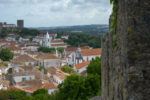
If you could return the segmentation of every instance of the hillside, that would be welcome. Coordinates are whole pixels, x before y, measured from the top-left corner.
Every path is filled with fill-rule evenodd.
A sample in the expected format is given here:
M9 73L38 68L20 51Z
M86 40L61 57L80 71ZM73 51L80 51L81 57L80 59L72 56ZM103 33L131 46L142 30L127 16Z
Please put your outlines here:
M34 29L38 29L38 30L43 32L48 31L51 33L61 33L59 32L68 33L84 33L88 34L99 35L105 33L109 32L108 31L108 25L78 25L76 26L67 26L53 27L42 27L36 28Z

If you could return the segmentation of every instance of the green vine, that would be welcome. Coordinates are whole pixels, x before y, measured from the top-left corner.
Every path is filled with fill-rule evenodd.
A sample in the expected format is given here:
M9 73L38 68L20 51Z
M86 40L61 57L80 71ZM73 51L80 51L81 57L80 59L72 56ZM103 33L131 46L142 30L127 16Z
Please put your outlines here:
M110 29L110 30L113 34L113 38L112 36L113 40L112 38L113 43L113 47L114 49L117 45L117 35L116 37L117 29L117 21L118 17L117 19L118 5L118 0L110 0L110 2L113 6L113 11L111 15Z

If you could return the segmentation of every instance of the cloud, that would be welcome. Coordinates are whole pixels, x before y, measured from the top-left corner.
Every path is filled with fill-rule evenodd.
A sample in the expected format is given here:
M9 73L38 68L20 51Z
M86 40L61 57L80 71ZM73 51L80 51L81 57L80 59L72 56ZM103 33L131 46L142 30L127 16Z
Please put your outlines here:
M26 24L26 26L57 26L61 25L88 24L107 24L111 10L111 8L109 4L109 0L0 0L0 10L1 14L0 17L1 21L6 20L9 22L14 22L18 19L20 18L25 20Z

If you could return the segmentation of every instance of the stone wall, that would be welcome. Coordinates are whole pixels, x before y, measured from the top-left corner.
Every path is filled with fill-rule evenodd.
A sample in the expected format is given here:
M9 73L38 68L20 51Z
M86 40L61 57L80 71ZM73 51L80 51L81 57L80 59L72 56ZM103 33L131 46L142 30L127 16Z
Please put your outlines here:
M102 46L103 50L102 59L102 100L150 100L150 0L118 0L118 6L119 6L117 14L117 34L116 32L117 39L116 37L117 44L114 48L113 45L113 34L111 33L107 34L102 41L103 41Z

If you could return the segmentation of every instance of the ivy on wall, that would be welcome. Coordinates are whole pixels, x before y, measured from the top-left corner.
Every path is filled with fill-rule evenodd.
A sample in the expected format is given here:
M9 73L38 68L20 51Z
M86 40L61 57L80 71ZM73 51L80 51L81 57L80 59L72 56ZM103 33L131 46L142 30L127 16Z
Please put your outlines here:
M110 2L113 6L113 11L111 15L110 29L110 32L114 33L113 34L113 38L112 36L113 40L112 38L113 47L114 49L117 45L117 38L116 34L117 30L117 19L118 5L118 0L110 0Z

